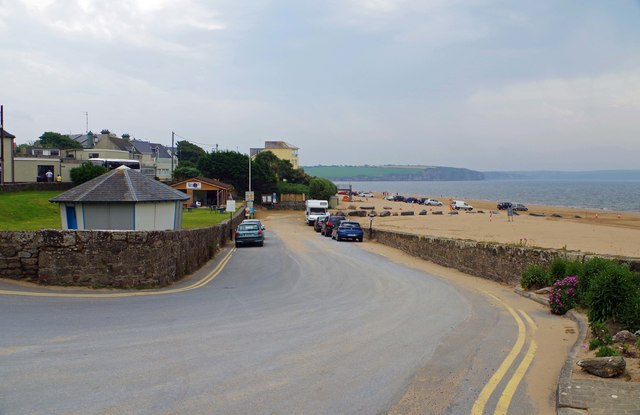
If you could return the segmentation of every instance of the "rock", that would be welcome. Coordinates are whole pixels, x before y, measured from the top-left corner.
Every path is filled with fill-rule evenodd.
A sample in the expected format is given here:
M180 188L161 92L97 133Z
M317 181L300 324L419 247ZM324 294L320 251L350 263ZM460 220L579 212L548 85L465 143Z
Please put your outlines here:
M579 219L583 218L579 215L575 215L574 218Z
M386 206L382 208L385 210L392 210L392 207L388 207Z
M622 330L614 335L612 339L616 342L627 343L635 343L637 338L636 335L626 330Z
M393 212L392 216L398 216L399 215L398 212Z
M622 356L614 356L610 357L600 357L585 359L578 361L576 364L589 373L599 377L608 378L620 376L625 371L626 363Z
M376 208L373 206L361 206L360 209L365 210L372 210Z
M448 213L451 215L457 215L460 213L457 211L452 211Z
M478 210L477 213L479 214L483 214L486 213L482 210Z
M348 216L365 217L367 214L367 212L365 211L350 211L348 214Z
M427 210L421 210L419 213L419 215L427 215Z
M339 216L346 216L346 215L343 211L339 211L334 215Z
M431 213L434 215L443 215L443 212L441 211L435 211Z
M534 291L535 294L550 294L551 292L551 287L545 287Z
M357 209L355 205L349 205L348 208L350 210L355 210Z
M401 216L410 216L414 215L414 212L412 211L403 211L402 213L401 211Z
M385 210L381 211L379 215L380 217L384 217L391 216L391 212L388 210Z
M550 215L551 217L558 218L562 218L562 215L554 213Z

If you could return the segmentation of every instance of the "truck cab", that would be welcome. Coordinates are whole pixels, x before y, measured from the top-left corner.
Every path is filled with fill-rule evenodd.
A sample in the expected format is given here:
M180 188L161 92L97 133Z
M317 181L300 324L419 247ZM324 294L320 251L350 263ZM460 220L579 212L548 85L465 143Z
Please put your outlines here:
M308 225L313 225L318 217L327 215L328 210L329 206L328 201L324 200L307 200L305 203L305 219Z

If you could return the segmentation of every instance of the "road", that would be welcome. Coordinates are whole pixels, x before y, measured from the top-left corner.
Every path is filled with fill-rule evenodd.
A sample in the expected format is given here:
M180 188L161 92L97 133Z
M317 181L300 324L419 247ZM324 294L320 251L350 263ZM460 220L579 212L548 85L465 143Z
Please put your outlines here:
M336 242L315 234L311 228L285 215L269 220L265 247L229 248L197 274L170 289L151 292L117 292L19 287L7 282L0 282L0 414L261 414L500 413L502 407L512 413L544 413L552 396L533 396L525 376L535 353L535 313L513 308L488 291L467 289L421 270L394 262L356 243ZM14 295L19 288L33 295Z

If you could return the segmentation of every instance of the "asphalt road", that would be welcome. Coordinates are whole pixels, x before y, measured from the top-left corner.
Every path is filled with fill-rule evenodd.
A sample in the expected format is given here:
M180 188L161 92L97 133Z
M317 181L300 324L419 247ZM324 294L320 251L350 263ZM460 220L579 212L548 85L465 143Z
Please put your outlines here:
M64 291L65 297L0 295L0 414L303 414L470 413L485 386L517 342L518 326L507 310L485 296L468 293L426 273L394 263L360 248L360 243L338 242L320 236L301 224L292 239L290 231L273 221L264 247L249 247L225 251L215 259L219 264L229 252L230 258L216 278L198 288L155 295L89 298L73 296L87 291ZM534 408L523 386L515 387L510 413L534 413ZM204 277L216 266L215 262L178 286L184 288ZM493 413L501 392L487 398L486 413ZM505 387L508 375L497 388Z

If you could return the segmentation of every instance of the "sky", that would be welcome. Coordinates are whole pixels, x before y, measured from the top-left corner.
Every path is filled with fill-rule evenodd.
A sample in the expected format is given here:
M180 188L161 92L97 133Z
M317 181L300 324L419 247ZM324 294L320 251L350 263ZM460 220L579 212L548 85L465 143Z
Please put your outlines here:
M44 132L81 133L102 130L169 145L172 132L210 152L216 147L248 153L250 148L264 146L264 141L281 140L299 147L300 165L424 165L462 167L477 170L573 170L640 169L640 0L563 0L512 1L504 0L244 0L240 1L194 0L0 0L0 104L4 105L4 125L19 144L33 142Z

